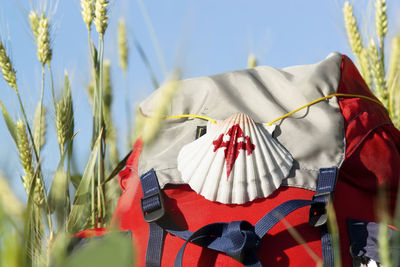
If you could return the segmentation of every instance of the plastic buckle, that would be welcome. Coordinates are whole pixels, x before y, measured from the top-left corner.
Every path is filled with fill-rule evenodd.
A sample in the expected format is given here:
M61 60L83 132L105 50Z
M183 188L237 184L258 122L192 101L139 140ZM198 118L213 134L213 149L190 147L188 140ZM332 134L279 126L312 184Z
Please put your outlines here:
M313 202L310 207L309 218L309 224L314 227L319 227L325 224L327 224L326 223L328 219L326 207L327 202L326 198L330 198L331 192L324 192L326 193L317 194L313 196L312 200ZM323 198L323 200L318 202L318 198Z
M149 223L156 221L160 219L165 215L165 211L163 203L163 198L161 194L161 191L155 193L141 198L141 203L142 211L144 218L145 221ZM149 211L145 211L143 207L143 203L145 200L156 197L158 198L159 207L156 208Z

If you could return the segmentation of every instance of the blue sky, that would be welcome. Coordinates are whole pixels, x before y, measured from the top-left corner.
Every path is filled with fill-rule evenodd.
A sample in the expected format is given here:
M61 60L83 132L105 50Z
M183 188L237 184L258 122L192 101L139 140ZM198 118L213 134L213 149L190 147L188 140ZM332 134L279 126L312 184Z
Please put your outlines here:
M236 0L111 0L110 23L106 33L105 57L112 61L112 77L114 84L114 100L113 115L118 129L121 157L128 151L124 143L127 132L125 113L123 108L126 82L129 86L129 101L135 105L154 90L147 71L132 43L134 37L142 45L155 71L157 78L162 82L168 73L176 67L182 68L184 78L209 75L227 71L246 68L248 54L254 53L260 65L270 65L278 68L292 65L309 64L322 60L330 53L336 51L346 54L350 54L346 39L341 10L343 5L343 1L300 0L296 1ZM76 130L81 130L76 138L75 152L80 158L78 165L82 168L89 154L89 142L91 134L91 111L84 87L89 80L89 65L87 31L80 14L80 0L59 0L53 1L50 16L53 27L53 67L56 89L61 85L64 71L68 72L71 78L76 118ZM16 69L21 93L31 119L39 97L41 74L40 65L37 61L33 38L28 25L27 16L31 8L27 0L0 0L0 27L1 39L6 43ZM0 122L0 169L15 181L22 172L18 164L17 151L1 117ZM46 81L45 103L50 112L48 141L43 153L46 176L50 178L59 159L54 131L54 117L48 80ZM124 80L122 73L118 66L117 47L117 22L122 16L128 24L131 51L129 65L128 81ZM372 3L368 1L354 0L356 16L364 18L360 21L361 32L369 35L374 31L369 19L373 18ZM1 79L0 84L0 100L4 102L15 118L20 118L16 98L12 90ZM390 24L389 37L399 30L399 21L395 19L400 12L400 1L388 0ZM143 12L142 3L145 8L154 30L157 41L155 45ZM15 190L21 190L21 184L14 184ZM162 56L158 55L157 50L161 51Z

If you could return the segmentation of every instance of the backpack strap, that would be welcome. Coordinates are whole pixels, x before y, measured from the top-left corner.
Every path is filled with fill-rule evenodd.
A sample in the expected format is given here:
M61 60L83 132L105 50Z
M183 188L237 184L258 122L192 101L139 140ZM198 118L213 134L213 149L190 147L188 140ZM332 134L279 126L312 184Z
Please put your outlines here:
M309 222L311 226L319 227L321 232L321 239L322 253L324 266L334 266L334 260L332 238L331 234L329 233L327 224L328 218L326 206L329 201L332 200L338 174L338 167L333 167L331 168L320 168L317 183L317 190L315 195L313 196L312 201L310 208Z
M150 225L148 244L146 254L146 266L160 266L161 262L162 247L166 231L173 235L180 237L186 241L179 251L173 267L181 267L184 253L186 246L189 242L224 253L248 267L262 266L256 254L257 250L261 247L261 240L265 234L283 218L292 212L300 208L310 205L310 225L321 228L321 240L324 266L333 266L333 258L332 239L327 228L327 222L326 205L331 197L335 187L337 176L337 167L320 169L317 184L317 191L312 200L295 199L284 202L276 207L262 218L253 226L247 221L235 221L228 223L215 223L207 225L194 232L182 229L173 222L166 214L162 201L162 192L160 189L155 171L151 170L140 177L144 196L141 201L143 214L145 219Z
M261 245L261 240L266 233L284 217L299 208L310 205L313 201L309 200L294 199L283 203L276 207L268 213L253 226L248 221L235 221L228 223L215 223L204 226L195 232L185 231L191 233L188 239L181 232L166 230L170 233L186 240L185 244L181 248L176 258L174 267L181 267L185 248L188 242L192 242L198 245L224 253L236 260L242 263L247 267L258 267L262 266L256 254Z
M150 230L149 231L149 235L148 244L146 252L146 266L151 267L157 267L161 265L162 246L163 246L165 234L165 230L155 222L161 219L165 214L165 210L163 205L162 192L160 189L158 181L156 174L153 169L140 177L141 184L143 193L143 197L141 200L141 205L143 214L145 221L149 223Z

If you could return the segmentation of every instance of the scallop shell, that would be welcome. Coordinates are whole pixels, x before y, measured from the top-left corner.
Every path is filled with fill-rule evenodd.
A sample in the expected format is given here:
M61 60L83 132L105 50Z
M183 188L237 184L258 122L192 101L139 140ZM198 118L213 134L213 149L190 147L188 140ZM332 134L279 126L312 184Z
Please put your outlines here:
M247 114L236 114L223 121L219 121L215 124L209 123L207 127L207 133L195 141L184 146L178 156L178 169L182 175L182 179L195 191L209 200L229 204L241 204L259 198L266 198L281 185L283 179L287 177L293 165L293 159L289 152L271 135L275 127L267 127L254 122Z

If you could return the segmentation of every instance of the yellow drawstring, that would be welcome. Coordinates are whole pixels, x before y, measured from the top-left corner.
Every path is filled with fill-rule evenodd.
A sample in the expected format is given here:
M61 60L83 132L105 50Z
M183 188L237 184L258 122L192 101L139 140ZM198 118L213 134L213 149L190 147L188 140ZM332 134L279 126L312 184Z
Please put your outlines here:
M293 114L301 110L319 102L328 99L335 97L348 97L365 99L371 101L380 105L383 106L379 101L370 97L364 96L365 95L348 94L336 93L338 94L333 94L323 97L322 97L310 102L309 103L298 108L275 119L267 124L267 126L269 126L278 121L288 117ZM186 117L190 117L204 119L210 121L216 125L216 121L208 117L199 115L183 114L181 115L176 115L167 117L164 119L169 119Z
M167 117L164 119L172 119L177 118L190 117L204 119L210 121L215 124L216 124L216 121L208 117L199 115L183 114L181 115L176 115Z
M276 122L289 116L303 109L308 107L321 101L335 97L345 97L360 98L368 100L376 103L383 106L378 100L362 95L348 94L344 94L338 93L336 94L332 94L315 100L307 104L288 113L268 123L267 126L269 126Z

